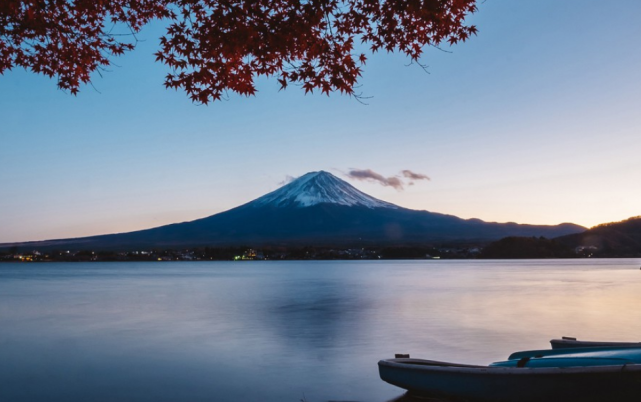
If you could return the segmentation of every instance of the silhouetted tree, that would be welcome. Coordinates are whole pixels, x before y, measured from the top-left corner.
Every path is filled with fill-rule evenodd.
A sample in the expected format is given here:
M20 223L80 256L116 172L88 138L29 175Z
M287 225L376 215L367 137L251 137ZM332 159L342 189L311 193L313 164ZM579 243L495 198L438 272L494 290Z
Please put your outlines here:
M483 249L478 258L495 259L520 259L553 258L571 258L576 256L573 250L566 246L553 240L548 239L541 237L507 237L492 243Z

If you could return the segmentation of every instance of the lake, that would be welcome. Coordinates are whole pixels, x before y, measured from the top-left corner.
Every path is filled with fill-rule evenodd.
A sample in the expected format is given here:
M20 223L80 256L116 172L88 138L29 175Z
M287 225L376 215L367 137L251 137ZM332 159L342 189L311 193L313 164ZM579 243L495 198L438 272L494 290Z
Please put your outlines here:
M549 339L568 335L587 340L641 341L641 259L597 260L585 260L455 261L301 261L0 264L0 401L187 401L310 402L343 401L386 402L403 395L403 391L379 380L377 361L402 352L415 357L475 364L504 360L513 351L549 347Z

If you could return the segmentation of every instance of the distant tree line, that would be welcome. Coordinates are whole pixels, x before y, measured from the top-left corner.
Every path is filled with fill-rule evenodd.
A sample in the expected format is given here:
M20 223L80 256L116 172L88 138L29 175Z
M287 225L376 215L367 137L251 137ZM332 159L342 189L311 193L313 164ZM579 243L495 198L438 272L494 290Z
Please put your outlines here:
M556 241L542 237L507 237L495 242L491 243L480 252L479 258L486 259L531 259L554 258L574 258L578 257L577 253L569 247Z
M48 251L24 250L14 247L0 251L0 262L56 262L127 261L200 261L267 260L392 260L415 259L527 259L562 258L600 258L641 257L641 243L629 233L613 232L611 226L600 226L588 237L577 235L565 236L555 239L549 239L542 237L507 237L488 244L425 245L409 245L357 247L352 248L323 246L290 247L278 246L256 248L249 246L223 247L205 247L185 249L154 249L142 251L76 250L52 250ZM595 237L596 233L600 233L608 230L608 236ZM626 226L633 224L639 226L641 218L633 222L626 222Z
M34 250L21 250L16 247L0 253L0 261L9 262L81 262L104 261L196 261L209 260L222 261L245 260L369 260L453 258L469 258L474 256L469 247L465 246L439 248L432 246L406 246L360 247L347 248L315 246L295 247L269 247L255 248L248 246L239 246L235 247L210 247L183 249L156 249L140 251L88 250L79 250L75 251L63 250L40 251Z

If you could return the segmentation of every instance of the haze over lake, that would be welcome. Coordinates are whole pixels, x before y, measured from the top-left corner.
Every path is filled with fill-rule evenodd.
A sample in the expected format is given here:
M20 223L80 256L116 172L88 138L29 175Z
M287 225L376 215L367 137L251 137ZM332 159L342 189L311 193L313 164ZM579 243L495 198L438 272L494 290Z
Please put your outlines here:
M403 391L379 380L376 362L402 352L416 357L482 365L504 359L513 351L548 347L549 339L566 335L588 340L641 341L641 322L637 315L641 286L640 259L605 260L571 260L473 261L379 261L96 263L0 264L0 401L253 401L276 402L357 401L384 402L402 395Z

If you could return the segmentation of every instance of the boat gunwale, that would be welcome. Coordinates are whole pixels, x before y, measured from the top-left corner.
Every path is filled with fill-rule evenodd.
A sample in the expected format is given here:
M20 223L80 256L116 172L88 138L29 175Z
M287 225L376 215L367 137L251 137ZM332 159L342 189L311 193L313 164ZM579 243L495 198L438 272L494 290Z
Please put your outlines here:
M481 366L461 364L429 360L409 358L398 358L394 359L385 359L378 362L379 368L382 366L392 368L416 371L426 371L446 373L454 373L484 375L550 375L595 374L637 372L641 372L641 364L628 363L619 365L589 366L553 367L515 367L493 366Z
M597 341L583 341L575 339L563 339L553 339L549 341L553 350L569 349L578 348L641 348L641 342L619 342Z
M509 355L507 360L517 360L526 357L540 357L551 358L586 353L609 352L628 352L637 349L641 350L641 346L631 347L633 346L582 346L580 347L576 346L574 347L569 347L552 349L530 350L515 352Z

